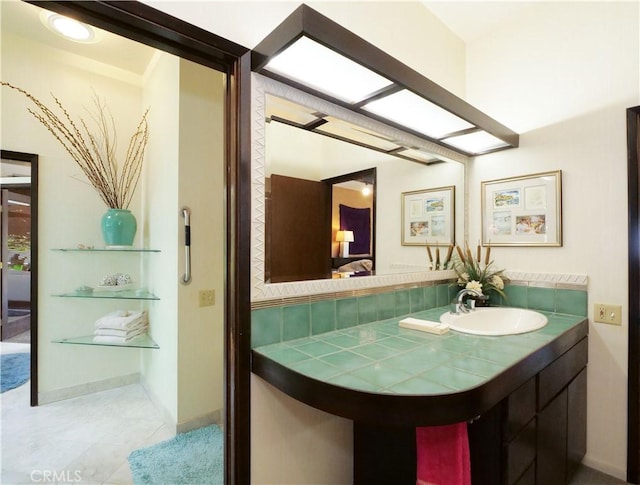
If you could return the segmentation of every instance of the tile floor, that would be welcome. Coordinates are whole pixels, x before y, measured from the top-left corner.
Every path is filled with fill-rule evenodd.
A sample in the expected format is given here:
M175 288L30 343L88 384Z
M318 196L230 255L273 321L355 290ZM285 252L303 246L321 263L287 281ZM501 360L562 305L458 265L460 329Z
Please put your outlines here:
M1 417L0 434L1 484L8 485L43 483L121 484L132 483L126 456L133 450L171 438L174 434L164 423L161 412L153 405L141 385L135 384L55 403L51 403L33 408L29 406L30 387L29 383L0 395ZM1 353L29 351L29 345L1 342Z
M174 434L164 423L160 412L149 399L142 386L136 384L33 408L29 406L29 383L0 395L1 418L0 425L0 462L1 474L0 483L4 485L17 485L39 483L67 483L113 485L132 483L126 456L133 450L171 438ZM583 466L569 485L610 485L627 483ZM30 346L26 344L1 342L0 353L28 351Z

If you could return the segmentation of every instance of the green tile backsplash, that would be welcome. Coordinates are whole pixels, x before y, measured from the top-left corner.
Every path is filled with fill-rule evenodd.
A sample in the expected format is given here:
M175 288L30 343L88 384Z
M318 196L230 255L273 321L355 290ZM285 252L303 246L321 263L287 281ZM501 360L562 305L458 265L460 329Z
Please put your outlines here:
M322 334L336 330L348 329L355 326L394 318L448 305L456 295L458 289L455 285L445 284L390 291L373 295L355 296L295 305L256 309L252 311L252 327L251 344L255 347ZM506 299L496 294L491 297L494 304L581 316L587 316L588 295L585 290L552 288L532 286L507 285L505 289ZM452 340L446 344L451 346L450 351L460 351L465 343L457 343ZM339 347L348 348L348 346L335 342Z

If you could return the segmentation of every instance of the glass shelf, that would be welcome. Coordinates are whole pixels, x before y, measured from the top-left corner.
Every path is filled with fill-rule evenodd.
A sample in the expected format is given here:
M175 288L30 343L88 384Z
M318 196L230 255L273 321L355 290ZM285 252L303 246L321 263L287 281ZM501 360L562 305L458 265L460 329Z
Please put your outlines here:
M74 291L53 295L54 297L77 298L87 298L118 299L141 300L159 300L160 298L153 294L145 290L131 289L132 290L116 291L94 291L90 293Z
M123 347L136 348L159 349L160 347L146 334L136 337L128 342L121 343L101 342L97 342L93 341L94 335L71 338L53 340L54 343L70 344L83 345L100 346Z
M157 253L162 252L158 249L141 248L127 247L117 247L104 247L88 249L72 248L53 248L52 251L67 252L123 252L146 253Z

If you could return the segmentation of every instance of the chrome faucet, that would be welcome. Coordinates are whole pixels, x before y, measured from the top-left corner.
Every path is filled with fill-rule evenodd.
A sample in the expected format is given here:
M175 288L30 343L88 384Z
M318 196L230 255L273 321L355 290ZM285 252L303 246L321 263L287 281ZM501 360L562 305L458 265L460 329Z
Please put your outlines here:
M458 292L455 298L451 304L451 314L459 315L461 313L468 313L470 310L465 300L465 296L471 296L480 297L483 295L476 290L465 288ZM455 303L455 309L452 308Z

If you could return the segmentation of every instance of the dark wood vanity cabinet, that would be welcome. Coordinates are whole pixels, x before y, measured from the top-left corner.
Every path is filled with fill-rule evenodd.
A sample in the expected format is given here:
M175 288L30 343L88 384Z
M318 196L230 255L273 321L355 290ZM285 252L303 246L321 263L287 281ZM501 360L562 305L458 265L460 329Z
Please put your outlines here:
M530 484L549 485L568 484L586 452L586 389L587 339L585 338L516 390L496 406L468 426L471 452L472 480L473 484L518 485Z
M585 337L486 412L468 424L472 481L472 485L565 485L569 482L586 451L586 392L587 338ZM415 484L416 457L415 428L371 425L354 421L354 484Z

